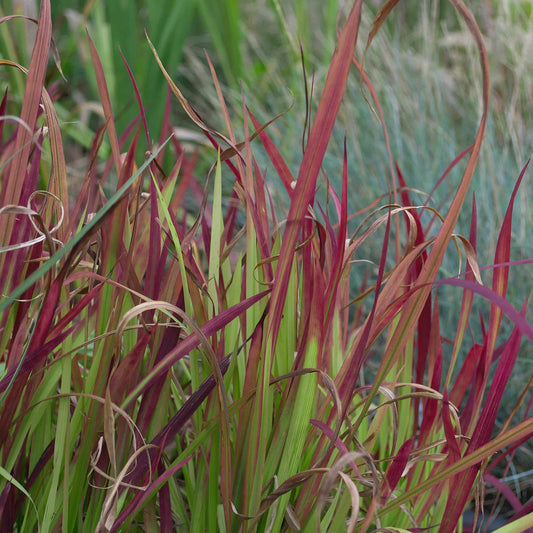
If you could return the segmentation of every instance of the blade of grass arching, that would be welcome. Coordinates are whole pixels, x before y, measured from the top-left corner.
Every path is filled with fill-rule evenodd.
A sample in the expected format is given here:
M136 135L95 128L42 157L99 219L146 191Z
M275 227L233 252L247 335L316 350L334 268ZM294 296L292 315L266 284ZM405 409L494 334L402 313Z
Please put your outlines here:
M397 328L397 332L389 348L389 356L378 372L375 383L381 382L411 336L425 305L431 289L431 284L435 279L469 188L479 155L482 140L485 132L488 113L489 89L489 71L487 54L479 28L471 13L461 0L451 0L454 6L466 23L475 41L480 54L481 67L483 78L483 102L482 115L473 149L464 174L450 208L416 283L419 289L406 303L402 309L400 321ZM372 402L374 394L370 394L367 401Z
M275 347L289 277L301 223L314 196L316 181L345 90L358 33L362 4L361 0L357 0L351 10L347 21L339 38L338 46L333 54L325 84L303 157L287 219L287 225L284 235L272 293L271 314L272 319L268 327L267 335L271 348Z
M39 526L39 515L37 507L29 492L26 489L19 481L12 476L10 472L5 469L1 464L0 466L0 476L2 477L7 481L14 486L26 496L31 503L37 517L38 530L40 531Z
M432 286L449 285L455 286L469 290L483 297L493 305L497 306L513 323L519 329L521 333L533 342L533 326L504 298L489 288L472 281L454 278L434 281ZM533 264L533 259L526 262Z
M125 410L157 377L164 373L182 357L198 347L201 341L195 333L192 333L184 339L157 364L151 370L137 385L124 400L121 406ZM226 325L240 316L251 306L259 302L270 293L270 289L243 300L231 307L221 312L200 327L202 334L208 338L224 328Z
M170 138L160 146L126 182L116 192L85 226L68 241L53 255L46 261L29 277L7 296L0 300L0 312L5 309L51 269L57 262L68 254L73 248L96 229L109 214L135 181L142 175L166 144Z
M365 56L373 40L380 28L396 5L398 4L400 0L386 0L385 4L380 8L373 21L372 27L369 33L363 56Z
M28 63L30 50L20 50L20 45L22 42L16 37L20 37L20 29L12 24L3 24L8 21L17 18L25 18L24 16L18 15L5 15L6 10L0 6L0 55L4 57L9 57L21 63ZM25 90L25 81L23 76L18 72L13 72L7 79L7 85L14 95L23 95ZM36 19L30 19L37 23ZM26 41L27 46L30 41Z

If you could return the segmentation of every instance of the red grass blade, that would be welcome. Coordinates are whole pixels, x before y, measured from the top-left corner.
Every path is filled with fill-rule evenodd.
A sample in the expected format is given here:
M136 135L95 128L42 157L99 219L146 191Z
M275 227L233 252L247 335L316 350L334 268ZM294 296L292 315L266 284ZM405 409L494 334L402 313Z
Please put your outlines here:
M110 141L113 158L117 172L120 175L121 166L119 144L112 110L110 98L104 73L102 64L95 46L87 30L87 36L91 55L95 72L100 99L102 104L106 123L106 127Z
M387 501L399 482L407 465L414 441L414 439L412 438L403 443L391 464L388 468L385 477L386 481L382 488L382 496L383 501Z
M51 38L51 15L50 0L42 0L36 39L31 58L20 118L25 127L19 126L13 150L15 155L6 172L7 179L5 179L0 203L17 205L19 200L26 173L26 167L30 155L32 139L37 117L40 111L39 106L47 67ZM6 229L5 236L12 233Z
M489 72L487 52L483 42L482 35L472 14L460 0L451 0L453 4L468 26L479 50L483 77L483 111L472 153L457 192L448 213L436 238L428 258L424 265L416 283L418 289L413 296L407 300L403 308L399 323L396 329L397 333L394 337L389 347L391 356L386 365L391 366L404 348L413 331L423 310L432 289L432 283L436 277L463 204L478 160L482 140L485 132L489 106ZM388 368L381 368L377 380L381 380Z
M513 190L505 215L497 243L494 262L497 265L508 262L510 258L512 222L514 203L517 193L530 161L528 161L522 170ZM509 274L509 266L497 266L493 272L492 288L494 292L505 298L507 289ZM487 348L489 354L492 354L495 344L502 316L501 310L493 306L491 309L491 313L488 331Z
M285 231L272 294L271 322L267 334L273 347L275 346L285 300L291 268L301 224L314 197L316 181L344 93L357 38L361 14L362 0L357 0L352 8L331 61L325 85L305 150L287 219L287 227Z

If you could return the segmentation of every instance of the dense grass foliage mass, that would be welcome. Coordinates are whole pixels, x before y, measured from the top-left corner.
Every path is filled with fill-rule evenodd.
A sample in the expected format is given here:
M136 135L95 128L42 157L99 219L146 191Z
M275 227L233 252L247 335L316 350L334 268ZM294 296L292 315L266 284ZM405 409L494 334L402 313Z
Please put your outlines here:
M172 35L135 44L143 64L130 64L131 50L120 55L119 10L106 11L100 2L92 14L98 23L77 37L88 64L101 118L95 129L68 124L69 98L60 82L62 49L53 38L51 1L42 0L27 68L16 61L17 48L4 41L13 58L0 59L8 86L0 105L0 522L5 531L424 531L468 531L476 526L462 522L468 507L480 528L505 504L503 533L533 528L533 495L506 480L533 434L531 371L521 376L515 402L499 421L500 407L522 349L531 350L533 331L527 293L532 287L521 287L518 307L507 297L516 272L530 272L533 259L512 257L513 214L529 172L525 164L509 194L489 265L479 260L478 208L471 187L488 126L490 106L490 58L476 19L461 0L451 0L447 6L464 24L475 50L479 80L478 122L471 126L471 144L452 156L422 197L398 163L372 73L364 61L395 16L398 0L350 4L340 15L327 70L306 97L306 123L289 150L302 153L296 168L275 134L281 115L262 121L241 94L240 113L226 103L217 68L206 58L217 100L219 128L199 113L167 68L179 58L186 28L180 26L178 48L172 49ZM197 13L162 2L138 14L125 10L132 24L168 28L198 16L212 33L220 69L229 84L247 75L239 46L239 2L204 2ZM334 127L349 97L364 100L380 123L383 160L389 174L385 187L361 208L351 209L350 194L368 187L365 175L350 166L351 149L359 138L339 138ZM200 151L187 146L192 137L174 124L173 101L211 147ZM434 201L435 187L451 175L458 176L448 203ZM461 261L456 276L442 268L450 254ZM217 33L217 10L236 26ZM451 310L440 303L443 289L455 293ZM280 23L290 35L281 4L273 2ZM442 314L453 321L453 336L442 330ZM302 49L316 47L311 34L302 33ZM85 167L75 172L69 158L80 155ZM329 19L336 20L336 2L325 2ZM20 23L19 16L4 15L0 26ZM363 8L374 9L371 24L365 27ZM363 95L350 91L354 76L361 84ZM167 87L153 81L154 68ZM467 236L458 228L468 219Z

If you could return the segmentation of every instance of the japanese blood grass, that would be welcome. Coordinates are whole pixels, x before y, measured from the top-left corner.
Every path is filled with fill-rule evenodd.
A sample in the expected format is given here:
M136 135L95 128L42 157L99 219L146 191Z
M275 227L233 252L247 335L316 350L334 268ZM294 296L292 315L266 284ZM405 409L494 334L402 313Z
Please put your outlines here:
M391 180L399 184L393 199L383 201L355 234L348 234L350 173L345 142L340 192L326 183L336 208L331 212L317 202L321 167L344 93L353 60L363 2L354 2L342 30L311 126L298 176L293 176L264 125L259 124L242 99L244 140L238 139L213 68L213 77L227 134L214 131L187 101L152 48L171 89L186 112L213 145L213 171L200 183L194 173L194 157L184 152L177 138L153 147L142 167L135 165L141 134L151 146L142 94L129 71L140 114L120 136L98 48L87 38L112 154L103 170L94 165L103 137L96 137L81 194L70 207L64 157L52 103L42 85L50 39L50 4L42 2L38 34L17 134L1 142L2 229L11 221L2 241L1 349L5 375L0 379L1 524L11 530L114 531L118 530L207 531L356 530L438 528L442 532L460 529L461 515L493 463L509 457L533 432L533 418L509 419L502 430L493 435L496 413L523 337L533 341L533 328L526 318L526 302L519 312L505 300L513 264L510 253L513 208L524 169L511 196L492 267L480 269L476 260L476 216L473 210L469 239L453 235L478 156L489 104L487 56L476 24L461 1L451 2L470 28L480 53L483 76L483 112L468 164L453 201L438 230L430 233L423 206L413 205L406 181L391 163ZM351 311L349 275L366 243L379 236L382 253L376 277L360 296L371 300L369 313ZM463 291L451 361L447 362L440 329L438 288L446 283ZM291 203L287 219L280 222L253 151L263 147ZM464 243L468 269L452 280L437 276L451 239ZM55 210L43 202L26 205L49 153L53 162L49 189ZM476 294L492 306L480 340L467 336ZM375 378L367 385L358 379L376 345L383 347ZM532 526L531 506L515 499L517 521L503 532ZM41 98L45 106L50 148L35 132ZM499 335L504 313L514 328L509 337ZM388 1L375 22L376 32L395 3ZM106 179L117 191L107 200L101 189ZM222 182L232 182L231 199L224 203ZM161 139L170 132L168 105ZM525 387L520 401L530 402L531 391ZM369 76L363 75L371 95L375 95Z

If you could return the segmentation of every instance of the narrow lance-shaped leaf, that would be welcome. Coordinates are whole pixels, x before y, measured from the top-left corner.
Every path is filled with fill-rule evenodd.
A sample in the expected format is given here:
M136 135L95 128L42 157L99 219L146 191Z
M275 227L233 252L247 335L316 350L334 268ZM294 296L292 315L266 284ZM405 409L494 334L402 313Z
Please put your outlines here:
M289 280L290 272L301 223L314 196L317 178L345 90L357 38L361 14L362 0L357 0L351 10L347 21L339 39L338 45L331 61L323 92L305 150L287 219L287 225L284 236L272 294L272 321L269 326L268 335L271 345L275 346Z
M2 195L2 204L18 204L26 172L26 168L31 149L31 142L39 110L41 95L45 77L51 38L51 15L50 0L42 0L37 34L28 71L28 78L21 111L21 123L18 129L14 147L15 156L10 165L8 176L3 180ZM12 233L5 227L4 238Z
M98 88L104 112L105 120L115 165L118 174L120 174L121 165L120 160L120 155L118 139L108 89L102 64L95 46L87 30L87 36L92 59L95 71Z
M450 0L465 21L475 41L480 54L480 59L483 78L483 105L481 119L473 149L464 174L450 209L436 238L428 258L415 284L420 288L406 303L402 311L395 335L389 348L391 355L380 369L375 381L380 382L394 363L413 333L414 328L424 308L431 289L431 284L435 279L469 188L478 159L482 141L486 127L489 105L489 70L487 53L480 31L474 18L471 13L461 0ZM371 394L369 401L373 400Z
M510 258L512 223L514 203L519 188L529 163L529 160L523 168L515 185L508 205L498 239L496 249L494 261L495 264L500 264L508 262ZM496 306L492 306L488 331L487 346L488 353L492 353L495 345L502 314L501 310ZM492 287L495 292L505 298L507 289L509 274L509 266L503 266L494 268L493 274Z

